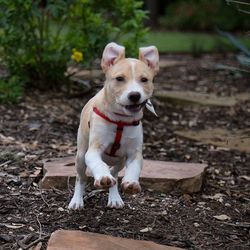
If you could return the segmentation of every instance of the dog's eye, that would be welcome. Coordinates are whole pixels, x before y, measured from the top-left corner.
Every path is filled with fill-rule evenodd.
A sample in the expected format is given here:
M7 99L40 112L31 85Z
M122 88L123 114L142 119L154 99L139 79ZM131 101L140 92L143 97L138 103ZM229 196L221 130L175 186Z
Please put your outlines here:
M148 82L148 79L146 77L142 77L141 80L141 82L145 82L144 83Z
M122 76L118 76L117 78L116 76L116 80L119 82L121 82L125 80L126 79Z

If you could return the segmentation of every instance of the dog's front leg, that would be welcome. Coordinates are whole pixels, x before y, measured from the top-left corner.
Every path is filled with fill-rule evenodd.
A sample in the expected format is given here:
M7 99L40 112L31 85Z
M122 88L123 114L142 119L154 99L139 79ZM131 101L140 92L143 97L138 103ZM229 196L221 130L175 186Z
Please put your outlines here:
M85 153L82 147L78 150L76 157L76 161L75 161L77 173L76 179L75 186L74 194L68 207L70 209L82 209L84 206L83 200L83 196L85 192L85 187L87 179L86 170L86 166L84 158Z
M93 147L90 147L87 152L85 156L85 161L92 174L94 178L94 186L98 188L108 188L113 186L117 183L116 182L115 178L111 175L110 170L108 165L103 161L101 156L102 152L101 150Z
M124 162L122 162L120 166L118 165L113 167L111 171L112 174L116 180L116 184L112 187L109 188L109 191L108 202L107 206L111 208L116 208L118 209L124 207L124 203L119 193L118 188L118 172L123 168L124 164Z
M123 178L122 183L121 185L124 192L131 193L133 194L138 193L141 191L141 187L139 183L139 178L142 167L142 162L143 160L141 152L136 152L136 153L128 157L127 161L126 162L126 167L125 174Z

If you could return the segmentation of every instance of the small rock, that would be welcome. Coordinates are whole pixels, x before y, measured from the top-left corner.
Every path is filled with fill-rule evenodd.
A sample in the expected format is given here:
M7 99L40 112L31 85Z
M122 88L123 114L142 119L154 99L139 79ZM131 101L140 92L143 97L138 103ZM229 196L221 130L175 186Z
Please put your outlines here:
M217 183L221 186L224 186L226 182L223 180L221 180Z
M200 207L202 207L207 203L205 202L199 202L196 204Z
M224 174L226 176L230 176L231 175L231 171L225 171Z
M28 124L29 130L30 131L35 131L40 129L41 125L41 123L36 122Z
M28 226L30 227L28 229L32 232L36 230L32 227L32 226Z
M65 209L61 207L60 206L57 210L61 212L65 211L63 210Z
M37 155L26 155L25 158L26 161L32 160L37 158Z
M230 238L234 240L238 239L238 236L236 235L230 235Z
M195 227L199 227L200 226L199 223L195 222L194 225Z
M25 153L23 152L19 152L16 154L18 155L16 156L21 158L25 156Z
M217 173L217 176L220 172L220 170L219 169L215 169L214 171L216 175Z
M196 81L197 80L197 76L195 75L191 75L188 77L188 81Z

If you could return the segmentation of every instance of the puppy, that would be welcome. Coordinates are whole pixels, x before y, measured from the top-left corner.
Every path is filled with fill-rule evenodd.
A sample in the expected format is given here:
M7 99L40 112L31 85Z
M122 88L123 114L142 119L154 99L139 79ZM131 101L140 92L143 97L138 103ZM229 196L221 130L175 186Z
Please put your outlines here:
M94 178L94 186L98 188L109 188L108 206L112 208L122 208L124 203L118 191L118 185L117 181L118 173L125 165L125 174L122 180L121 187L124 192L133 193L133 194L142 191L139 182L139 178L142 166L142 152L143 136L141 120L143 116L143 109L145 105L150 110L154 113L154 109L149 99L152 95L153 91L153 79L159 69L159 56L157 48L153 46L140 48L139 51L139 59L125 58L125 48L115 43L109 43L104 49L101 66L106 78L104 86L84 107L82 111L81 116L77 139L77 152L75 166L76 164L77 174L74 195L69 205L69 209L80 209L84 207L83 198L87 179L86 168L88 169Z

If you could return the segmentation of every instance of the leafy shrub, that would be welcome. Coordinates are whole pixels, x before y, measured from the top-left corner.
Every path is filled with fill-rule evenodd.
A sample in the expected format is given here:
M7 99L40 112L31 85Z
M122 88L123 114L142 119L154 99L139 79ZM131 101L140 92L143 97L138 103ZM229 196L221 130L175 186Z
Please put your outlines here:
M20 77L27 85L45 89L50 88L58 88L64 83L68 83L68 78L65 74L67 68L70 63L80 63L75 61L70 61L71 53L74 48L83 55L82 65L90 66L94 59L99 56L105 45L110 41L121 41L124 45L128 46L129 52L133 54L146 31L143 26L143 22L146 16L146 12L141 10L142 2L134 0L118 0L114 1L88 0L15 0L12 1L0 0L0 45L3 49L2 56L12 76Z
M232 8L223 0L180 0L170 4L167 8L165 17L162 21L164 26L168 28L183 30L214 30L216 26L224 30L230 30L245 29L250 28L250 20L243 14L238 12L237 8Z
M0 103L15 103L22 94L23 92L23 85L21 79L20 80L17 76L13 76L8 79L0 79Z

